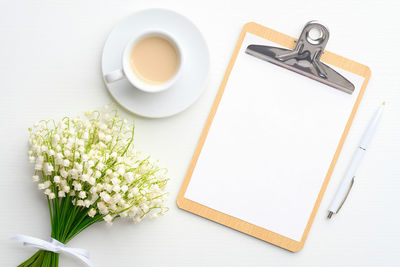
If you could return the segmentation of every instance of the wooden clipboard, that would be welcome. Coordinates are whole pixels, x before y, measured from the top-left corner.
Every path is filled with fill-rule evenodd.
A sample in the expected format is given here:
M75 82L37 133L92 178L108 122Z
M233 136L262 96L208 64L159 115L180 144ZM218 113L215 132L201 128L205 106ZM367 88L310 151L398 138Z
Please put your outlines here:
M188 169L181 188L177 198L177 204L180 208L203 217L234 229L278 246L293 252L296 252L303 248L307 237L321 202L334 168L359 105L370 77L371 75L370 69L366 66L330 52L325 51L320 60L330 65L365 78L358 93L349 117L340 138L340 140L329 166L328 170L321 186L311 213L308 219L304 232L301 237L301 240L297 241L264 228L221 212L186 198L185 195L204 144L215 116L233 67L234 67L237 57L246 33L250 33L268 40L281 46L292 49L296 46L296 39L258 24L252 22L245 25L243 28L222 82L207 120Z

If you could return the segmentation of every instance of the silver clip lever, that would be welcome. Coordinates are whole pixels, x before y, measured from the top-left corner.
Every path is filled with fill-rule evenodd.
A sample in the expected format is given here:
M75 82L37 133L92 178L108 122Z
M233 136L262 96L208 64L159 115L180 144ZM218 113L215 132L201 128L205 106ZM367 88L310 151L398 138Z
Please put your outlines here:
M310 21L304 27L294 50L262 45L249 45L246 50L246 53L288 69L343 91L347 93L352 94L355 88L353 84L340 74L327 65L321 62L320 59L329 38L329 32L327 28L321 24L315 21Z

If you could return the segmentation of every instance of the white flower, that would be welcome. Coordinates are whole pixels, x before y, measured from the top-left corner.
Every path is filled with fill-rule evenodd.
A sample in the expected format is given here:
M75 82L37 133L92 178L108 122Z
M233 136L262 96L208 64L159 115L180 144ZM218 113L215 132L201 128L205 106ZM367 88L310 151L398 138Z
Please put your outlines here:
M160 193L162 191L156 183L154 186L153 184L150 188L150 190L154 192L155 193Z
M42 170L42 164L40 163L36 163L35 166L35 170L39 171Z
M97 180L93 177L90 177L88 181L88 182L90 185L94 185L96 181Z
M106 135L105 138L105 142L107 143L111 141L112 140L112 136L110 135Z
M66 185L68 186L63 187L63 191L65 191L65 193L69 193L70 191L70 186Z
M84 182L89 180L89 176L87 174L83 174L81 177L81 180L84 181Z
M104 164L100 162L99 162L96 167L99 171L100 170L104 169Z
M136 223L147 216L156 216L165 212L166 195L165 190L167 180L164 172L143 153L139 153L135 150L131 139L134 125L119 116L111 109L102 117L98 112L88 112L86 119L76 118L65 118L61 121L56 123L40 123L30 129L28 158L34 162L35 172L31 179L38 183L38 188L43 191L52 202L58 198L69 197L73 205L80 206L88 208L88 217L93 217L97 214L104 216L104 220L110 223L117 217L131 217ZM44 174L42 178L40 172Z
M113 195L113 202L115 203L119 203L122 199L121 195L119 193L115 193L117 194Z
M96 186L96 191L98 191L98 192L102 190L104 189L102 188L104 188L102 184L98 183Z
M88 140L89 138L89 133L85 131L83 134L82 138L85 140Z
M100 210L102 210L106 208L106 206L104 202L99 202L98 201L97 206L99 209Z
M62 165L63 165L63 155L61 153L57 153L55 157L55 163L57 166Z
M93 174L93 169L91 169L91 168L86 165L86 167L88 167L88 169L86 169L86 174L90 176Z
M60 140L60 136L58 134L54 134L52 139L53 145L58 143Z
M101 199L105 202L107 203L111 200L111 196L106 192L101 192L100 195Z
M63 166L65 167L69 167L70 163L71 162L67 159L66 158L63 162Z
M83 162L87 162L89 158L87 154L83 154L81 159Z
M101 172L97 170L96 171L94 177L97 179L101 177Z
M79 191L83 190L82 189L82 185L79 183L76 182L72 185L74 186L74 190Z
M124 177L128 183L132 183L133 181L133 173L131 172L129 172L125 174Z
M75 164L75 168L80 174L83 170L83 168L82 164L76 163Z
M43 169L46 175L51 175L54 169L52 165L50 163L46 163L45 162L44 167Z
M91 187L89 190L90 193L93 194L97 193L97 188L95 187Z
M38 189L41 190L45 189L46 188L44 184L45 183L39 183L38 185Z
M118 174L122 176L125 174L125 169L122 167L121 166L118 170Z
M87 208L89 208L91 204L92 204L90 200L84 200L84 206Z
M76 133L74 128L70 128L68 132L71 136L74 136Z
M117 205L114 203L112 203L109 207L110 210L114 213L117 209Z
M105 184L104 187L104 189L110 193L111 193L111 192L113 188L114 187L110 184Z
M114 184L112 185L117 185L121 183L121 180L115 177L111 179L111 182Z
M60 173L63 178L67 178L68 174L68 173L64 168L60 170Z
M49 181L45 181L44 184L45 188L48 188L51 184L51 182Z
M76 143L78 146L84 146L84 142L85 144L84 140L80 139L78 139Z
M108 209L103 202L99 202L98 204L99 212L104 215L108 213L109 212Z
M157 206L161 205L164 200L165 199L159 198L155 198L157 199L153 199L151 202L152 207L153 206Z
M103 220L104 218L104 222L105 220L108 224L112 224L113 217L112 216L108 214L109 215L104 216Z
M141 217L137 216L136 215L133 219L134 223L138 223L143 219Z
M91 194L91 196L90 200L93 204L96 200L97 202L97 200L99 197L100 196L96 193L95 193Z
M93 208L91 208L88 213L88 214L90 217L94 217L96 213L96 210Z
M134 195L138 195L139 191L140 190L136 187L135 187L131 189L131 191L133 194Z
M80 191L78 195L79 197L83 199L86 198L86 192L84 191Z
M71 148L68 143L65 147L66 149L65 148L64 153L65 157L69 158L72 156L72 152L68 149L72 149ZM69 166L69 162L68 160L68 164ZM66 167L68 167L67 165Z
M114 187L113 185L113 191L117 193L121 190L121 187L119 185L115 185Z
M60 183L60 176L54 176L53 180L54 180L55 183Z
M78 179L79 175L79 173L77 169L73 169L69 170L69 173L73 179Z

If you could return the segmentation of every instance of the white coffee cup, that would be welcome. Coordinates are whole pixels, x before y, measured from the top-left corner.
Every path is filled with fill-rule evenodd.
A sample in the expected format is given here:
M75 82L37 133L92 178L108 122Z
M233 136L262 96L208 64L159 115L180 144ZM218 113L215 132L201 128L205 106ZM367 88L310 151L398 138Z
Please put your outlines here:
M130 42L126 46L122 54L122 69L118 69L108 73L104 75L104 79L106 83L112 83L119 80L126 78L134 87L142 91L149 93L154 93L163 91L169 88L176 82L179 77L181 73L183 58L181 49L178 43L170 34L164 31L155 29L153 30L148 30L139 34L132 38ZM170 79L162 83L149 83L138 77L132 68L130 62L130 58L132 50L138 42L146 38L155 36L163 38L170 42L174 47L178 55L179 64L175 73Z

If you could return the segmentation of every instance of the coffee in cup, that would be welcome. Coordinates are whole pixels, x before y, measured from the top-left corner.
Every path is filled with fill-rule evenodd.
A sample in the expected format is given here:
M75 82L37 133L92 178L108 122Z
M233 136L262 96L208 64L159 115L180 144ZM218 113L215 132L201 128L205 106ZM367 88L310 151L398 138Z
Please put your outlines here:
M179 55L174 45L168 40L160 36L148 36L138 41L132 48L130 56L130 66L136 76L145 82L152 84L161 84L166 82L172 78L176 73L179 67L180 62Z
M180 48L174 38L165 32L153 30L154 31L148 31L134 38L129 42L124 51L122 57L122 69L113 71L105 75L105 81L109 83L119 80L126 77L134 87L146 92L159 92L170 88L179 76L182 63L182 56Z

